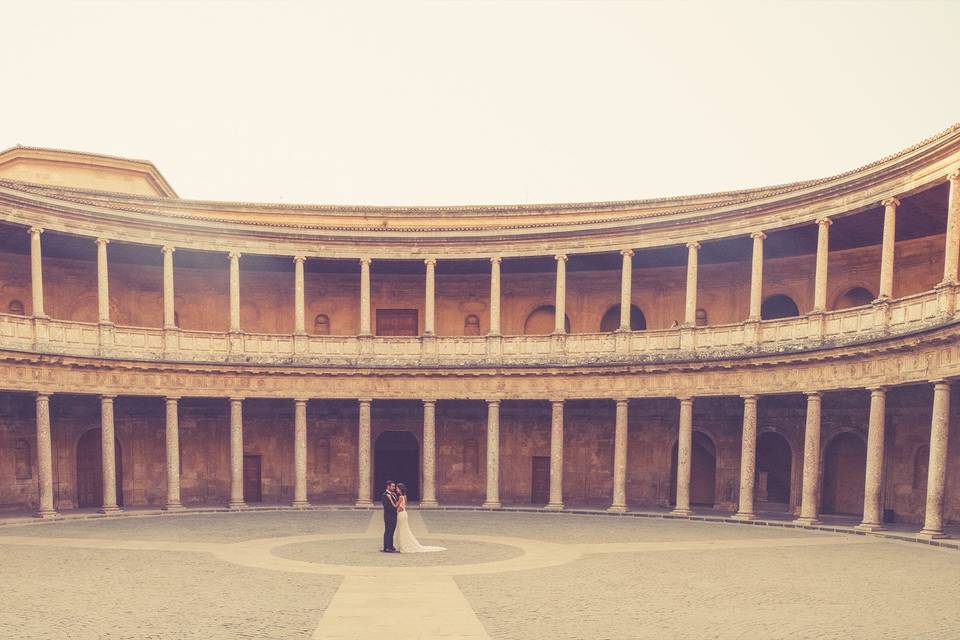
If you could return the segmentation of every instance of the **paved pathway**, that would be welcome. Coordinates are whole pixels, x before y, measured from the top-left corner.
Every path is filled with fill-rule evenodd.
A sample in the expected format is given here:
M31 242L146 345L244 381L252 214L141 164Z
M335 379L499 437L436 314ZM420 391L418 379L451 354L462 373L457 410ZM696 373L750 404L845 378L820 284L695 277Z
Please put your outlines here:
M729 525L613 520L608 518L522 514L456 514L411 511L411 527L420 539L450 547L448 553L407 555L373 553L382 534L382 514L363 515L366 524L348 512L311 525L310 516L276 516L275 522L256 513L169 519L105 520L75 524L59 523L0 530L0 558L16 559L17 549L36 549L51 559L58 550L99 554L106 559L136 554L165 566L189 565L185 558L197 558L202 566L235 567L214 572L216 588L229 590L235 572L252 571L251 576L313 576L334 582L326 600L319 598L313 624L303 629L303 608L289 618L281 637L345 639L390 638L473 639L527 637L574 637L591 632L597 637L649 637L609 619L593 622L591 616L603 597L621 597L626 589L642 590L653 582L651 574L635 586L620 584L618 562L627 576L636 557L661 558L643 562L646 573L657 565L665 588L678 588L669 581L684 569L676 559L717 558L703 567L686 569L718 589L717 599L730 589L770 590L763 582L722 586L728 572L742 570L750 558L850 557L842 549L883 549L883 562L858 563L858 569L878 580L888 576L900 548L905 556L932 554L942 558L945 577L933 576L929 586L950 597L959 590L956 552L888 542L875 537ZM0 630L9 638L48 638L53 630L16 623L30 604L0 590L6 609L0 612ZM714 637L730 636L779 637L781 629L767 620L734 619ZM246 631L233 618L221 623L227 637L276 637L279 623L248 620ZM696 602L684 599L709 585L692 583L678 592L684 603L654 600L657 594L647 594L647 605L657 604L650 620L678 605L687 615ZM95 618L84 623L97 631L77 633L77 627L61 637L132 638L147 635L99 629ZM956 622L957 611L926 619L933 629ZM877 606L898 601L883 591L870 601ZM215 634L193 635L182 631L154 637L222 637ZM124 593L110 593L106 583L104 597L123 603ZM532 605L542 593L553 595L542 605ZM320 587L293 587L301 596L304 588L321 592ZM73 615L91 617L91 610L73 611ZM532 627L524 625L537 616L546 616ZM68 592L61 606L71 611ZM250 617L258 614L255 594ZM289 535L313 529L328 532ZM624 559L597 564L601 558Z

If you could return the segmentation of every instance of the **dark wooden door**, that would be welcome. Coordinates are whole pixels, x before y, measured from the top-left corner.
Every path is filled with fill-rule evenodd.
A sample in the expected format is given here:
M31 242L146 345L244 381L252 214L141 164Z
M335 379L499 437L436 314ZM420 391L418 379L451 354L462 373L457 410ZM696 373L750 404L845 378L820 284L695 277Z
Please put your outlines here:
M532 482L531 503L536 504L545 504L549 501L550 479L550 456L536 456L532 458Z
M243 462L243 484L244 502L262 502L261 483L261 456L257 455L244 455Z
M376 314L376 335L385 336L418 336L418 311L415 309L377 309Z

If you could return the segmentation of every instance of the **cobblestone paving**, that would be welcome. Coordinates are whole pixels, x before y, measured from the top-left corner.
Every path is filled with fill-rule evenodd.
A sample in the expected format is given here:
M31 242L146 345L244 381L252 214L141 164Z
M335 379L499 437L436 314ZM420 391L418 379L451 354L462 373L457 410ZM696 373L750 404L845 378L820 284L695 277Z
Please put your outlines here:
M87 520L0 528L0 631L0 640L91 639L363 638L406 637L396 624L377 627L371 609L388 597L416 635L484 638L511 639L638 638L717 639L838 638L957 638L960 620L960 552L874 538L789 529L671 520L547 514L427 511L411 512L411 526L422 541L450 547L440 554L396 555L377 552L382 523L379 512L262 512ZM422 598L410 592L409 585L420 585Z
M515 547L492 544L445 539L441 537L427 536L419 538L421 544L443 546L448 550L444 552L415 554L397 554L383 553L368 539L300 543L274 549L273 554L280 557L308 562L355 566L389 567L440 566L481 563L509 559L522 555L523 551Z
M6 640L229 640L241 638L310 638L321 616L343 579L336 576L316 576L255 570L222 563L207 554L0 546L0 561L5 579L0 581L0 637Z
M151 517L100 518L87 520L41 523L25 526L0 527L0 535L114 539L169 540L228 543L254 539L317 533L362 533L370 521L370 511L326 511L280 512L258 512L216 513Z

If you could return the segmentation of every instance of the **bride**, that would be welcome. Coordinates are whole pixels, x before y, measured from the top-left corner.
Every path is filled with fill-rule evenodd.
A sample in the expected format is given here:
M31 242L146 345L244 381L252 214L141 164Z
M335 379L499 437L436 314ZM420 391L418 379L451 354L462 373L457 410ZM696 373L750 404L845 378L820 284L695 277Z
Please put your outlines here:
M407 491L406 486L402 483L397 483L397 489L399 493L397 504L397 526L394 536L394 546L399 553L416 553L445 551L445 547L433 546L425 546L420 544L410 529L409 524L408 513L406 509L407 499Z

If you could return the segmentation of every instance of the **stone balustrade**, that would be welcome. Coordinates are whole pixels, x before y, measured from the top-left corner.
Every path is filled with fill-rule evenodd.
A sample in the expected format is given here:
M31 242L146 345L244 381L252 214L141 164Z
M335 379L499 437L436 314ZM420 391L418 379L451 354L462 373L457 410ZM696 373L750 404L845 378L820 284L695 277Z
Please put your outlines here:
M366 366L431 366L464 367L634 363L736 358L745 355L807 351L871 341L888 336L902 335L955 322L958 314L944 310L938 300L939 293L935 290L879 304L783 319L714 326L608 333L583 333L562 335L381 337L375 336L323 336L201 331L117 326L0 314L0 349L48 354L178 362L233 362L255 364L300 364Z

